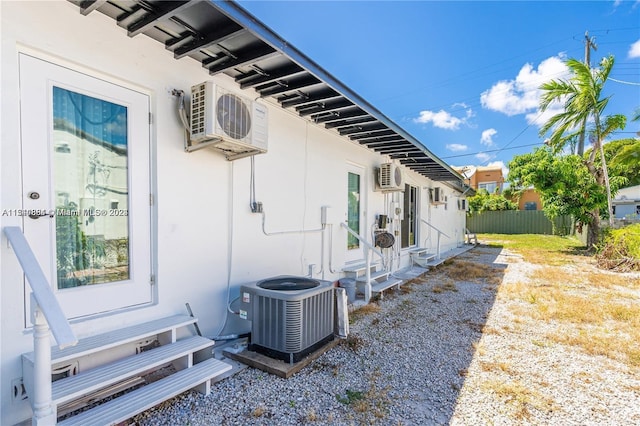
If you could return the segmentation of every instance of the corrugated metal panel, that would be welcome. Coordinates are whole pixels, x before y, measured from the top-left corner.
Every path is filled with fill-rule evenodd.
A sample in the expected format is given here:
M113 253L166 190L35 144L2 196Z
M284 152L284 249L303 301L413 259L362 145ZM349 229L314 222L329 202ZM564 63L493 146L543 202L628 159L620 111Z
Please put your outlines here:
M570 216L562 216L555 219L553 223L545 216L543 211L499 211L495 212L489 211L490 212L474 213L467 216L467 228L474 233L522 234L545 234L550 235L554 233L559 234L567 234L571 231L572 225L572 221Z

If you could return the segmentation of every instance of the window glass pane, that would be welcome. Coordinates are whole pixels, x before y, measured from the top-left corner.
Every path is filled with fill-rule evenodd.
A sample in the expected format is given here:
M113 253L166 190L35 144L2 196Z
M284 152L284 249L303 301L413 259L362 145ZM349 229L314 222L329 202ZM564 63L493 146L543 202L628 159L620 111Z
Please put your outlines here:
M401 226L401 247L408 247L416 245L417 231L417 188L409 185L405 185L404 198L404 210L405 216Z
M54 189L56 197L56 238L57 284L59 289L125 280L129 278L128 167L128 156L127 107L57 87L53 87L53 147Z
M347 221L348 227L356 233L360 233L360 175L349 172L348 175L348 216ZM359 246L359 240L351 234L348 234L347 241L348 249L357 249Z
M482 183L478 184L478 189L485 189L491 194L492 194L496 191L497 187L497 183L495 182L489 182L487 183Z

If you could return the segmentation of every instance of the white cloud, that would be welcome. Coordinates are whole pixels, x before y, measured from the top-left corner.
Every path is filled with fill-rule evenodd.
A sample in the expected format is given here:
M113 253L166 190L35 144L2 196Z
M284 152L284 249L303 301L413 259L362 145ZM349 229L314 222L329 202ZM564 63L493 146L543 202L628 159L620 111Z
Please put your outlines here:
M489 147L494 145L493 138L497 133L496 129L491 128L486 130L485 129L482 133L481 138L481 144L482 144Z
M414 119L415 122L424 124L431 123L436 127L451 130L457 130L462 123L461 119L453 116L449 113L443 110L437 112L429 111L421 111L418 118Z
M544 59L536 69L530 64L525 64L521 69L515 79L499 81L490 88L481 94L481 102L483 107L494 111L501 112L509 116L527 114L527 119L531 124L539 113L538 109L541 92L540 85L553 79L561 79L569 77L569 71L563 60L564 54ZM543 123L539 119L537 123Z
M481 152L477 154L476 153L476 158L482 162L485 162L491 159L493 157L487 153Z
M446 147L448 150L456 152L465 151L468 149L468 146L463 144L459 144L453 143L455 144L447 144Z
M640 40L637 41L631 45L628 53L628 57L632 59L635 58L640 58Z
M424 124L431 123L436 127L448 130L458 130L462 125L467 124L467 120L475 115L471 109L466 109L464 117L457 117L443 110L436 112L425 110L420 112L418 117L413 120L415 122Z
M538 109L533 112L529 113L525 115L527 123L531 125L537 125L535 126L540 127L545 123L552 117L564 111L563 105L557 102L553 102L555 103L550 104L548 108L543 112Z

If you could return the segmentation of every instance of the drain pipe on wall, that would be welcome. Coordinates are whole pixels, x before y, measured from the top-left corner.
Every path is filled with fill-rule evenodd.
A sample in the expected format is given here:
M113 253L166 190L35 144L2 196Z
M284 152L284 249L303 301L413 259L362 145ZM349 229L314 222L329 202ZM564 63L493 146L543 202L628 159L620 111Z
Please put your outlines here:
M316 229L304 229L276 231L267 231L266 226L266 212L262 202L258 202L256 198L255 187L255 180L256 176L255 169L255 161L254 156L251 156L250 194L249 198L250 209L252 213L259 213L262 215L261 226L263 234L267 236L271 236L293 234L299 234L304 235L312 233L322 233L321 246L321 270L317 273L324 273L324 233L327 223L327 215L326 211L328 206L321 206L321 227ZM307 153L308 136L305 134L305 158ZM313 265L309 265L309 276L313 276ZM303 217L303 227L306 214L306 202ZM305 201L306 199L306 167L305 169ZM308 133L308 123L306 130Z
M333 274L337 273L337 271L333 269L332 259L333 237L333 224L327 224L328 228L329 238L329 255L328 266L329 272Z
M262 214L262 230L265 236L270 236L290 234L300 234L315 233L325 231L326 225L322 223L320 228L308 230L303 228L304 229L296 230L274 231L270 232L266 230L266 213L263 207Z
M321 227L316 229L310 229L275 231L270 232L266 230L266 213L263 207L261 211L262 217L262 231L264 235L269 236L292 234L296 234L321 233L321 253L320 260L321 268L318 272L324 279L324 251L325 231L327 227L327 212L328 206L321 206ZM308 276L312 278L313 276L313 269L316 264L308 264L309 271Z
M223 322L219 330L214 334L217 338L226 326L229 312L234 313L230 307L231 303L230 299L231 281L233 261L233 233L234 223L233 219L234 215L233 203L234 199L233 197L234 177L234 162L230 162L229 171L228 205L228 224L227 257L227 270L226 301L225 299L226 308L224 311L224 317Z

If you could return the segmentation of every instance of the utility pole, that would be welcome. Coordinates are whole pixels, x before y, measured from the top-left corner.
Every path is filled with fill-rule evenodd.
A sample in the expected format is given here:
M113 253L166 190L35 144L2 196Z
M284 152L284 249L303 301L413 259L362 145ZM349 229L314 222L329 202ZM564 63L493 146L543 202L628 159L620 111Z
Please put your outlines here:
M585 65L590 69L590 52L592 48L595 52L597 50L597 46L595 43L595 37L589 37L588 30L585 33ZM586 126L586 117L582 124L582 129L579 138L577 149L577 155L582 156L584 152L584 145Z

